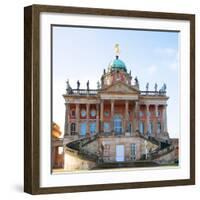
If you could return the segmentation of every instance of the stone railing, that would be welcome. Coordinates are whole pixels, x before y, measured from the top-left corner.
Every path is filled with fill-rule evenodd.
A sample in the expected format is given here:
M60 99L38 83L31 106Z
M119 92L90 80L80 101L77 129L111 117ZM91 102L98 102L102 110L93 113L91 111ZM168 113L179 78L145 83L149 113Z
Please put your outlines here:
M67 90L67 95L76 95L78 96L81 95L79 96L84 95L82 96L87 95L97 95L98 93L101 89L69 89L71 90ZM140 94L146 96L144 95L157 96L166 96L166 91L140 91Z
M67 145L68 147L76 150L80 150L81 148L82 147L94 141L94 139L95 141L97 137L97 133L96 135L86 137L78 138L78 139L68 143Z
M88 89L90 90L84 89L73 89L69 91L67 91L67 94L72 95L78 95L76 96L83 95L97 95L97 94L99 90L97 89Z
M140 91L140 94L143 95L157 96L166 96L166 91Z
M172 145L169 146L163 149L159 149L155 151L148 154L148 157L152 160L153 160L169 153L173 151L174 150L174 146Z
M133 133L129 132L125 132L117 133L113 131L109 131L111 132L99 132L98 135L101 136L115 136L116 137L125 136L129 137L135 135Z
M93 135L95 136L80 138L67 144L66 145L66 150L70 153L71 153L76 156L78 156L84 159L91 160L96 162L98 160L98 156L95 154L88 151L84 149L81 148L89 143L94 141L97 137L97 135Z

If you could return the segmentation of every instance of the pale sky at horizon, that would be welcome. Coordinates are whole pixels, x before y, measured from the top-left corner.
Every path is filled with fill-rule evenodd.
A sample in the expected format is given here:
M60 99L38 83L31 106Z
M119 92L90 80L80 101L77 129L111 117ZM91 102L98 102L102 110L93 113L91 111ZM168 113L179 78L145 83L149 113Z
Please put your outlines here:
M61 96L65 93L66 85L66 81L68 78L72 88L76 88L76 83L78 79L81 83L80 88L86 88L86 84L87 80L90 80L90 88L96 88L97 81L100 80L104 68L106 69L111 61L115 58L114 49L114 44L119 43L121 52L119 58L125 62L128 72L131 70L133 78L137 75L140 85L140 90L145 90L146 83L149 82L149 90L154 90L154 84L157 83L159 89L165 82L167 85L167 96L169 96L167 112L168 112L168 130L171 137L179 137L179 104L178 93L179 83L178 74L179 76L178 49L178 32L149 31L135 30L104 29L90 28L65 27L53 27L53 121L59 124L62 132L64 131L65 108L64 103L64 98Z

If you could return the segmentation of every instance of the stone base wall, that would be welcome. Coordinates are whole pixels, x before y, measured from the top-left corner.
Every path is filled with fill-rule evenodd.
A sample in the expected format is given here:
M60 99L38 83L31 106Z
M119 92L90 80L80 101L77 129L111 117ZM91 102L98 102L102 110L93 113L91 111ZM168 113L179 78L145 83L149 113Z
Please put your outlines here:
M116 162L116 145L124 145L124 150L125 154L124 161L131 161L133 160L131 156L131 144L136 144L136 155L135 160L140 160L142 156L150 151L156 150L155 149L159 146L152 144L152 143L148 141L145 144L145 140L139 137L125 137L121 136L123 137L114 137L116 138L110 137L103 137L99 138L99 144L101 145L100 150L101 148L101 153L104 162Z
M160 164L174 164L177 160L176 159L176 155L175 157L176 152L175 151L177 150L174 150L169 153L159 157L160 158L155 159L154 161L155 161Z
M88 170L93 168L96 167L96 163L92 161L86 160L81 158L76 155L74 155L66 151L65 150L64 161L64 170L68 171L79 170Z

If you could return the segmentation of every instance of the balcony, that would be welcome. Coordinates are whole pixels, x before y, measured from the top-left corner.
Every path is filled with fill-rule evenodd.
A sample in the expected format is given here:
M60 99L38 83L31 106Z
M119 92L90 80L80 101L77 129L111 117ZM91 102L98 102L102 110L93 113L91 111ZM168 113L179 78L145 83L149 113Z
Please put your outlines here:
M97 95L99 90L97 89L88 89L90 90L84 89L73 89L69 91L67 91L68 96L69 95L80 96L87 96L88 95L93 96Z

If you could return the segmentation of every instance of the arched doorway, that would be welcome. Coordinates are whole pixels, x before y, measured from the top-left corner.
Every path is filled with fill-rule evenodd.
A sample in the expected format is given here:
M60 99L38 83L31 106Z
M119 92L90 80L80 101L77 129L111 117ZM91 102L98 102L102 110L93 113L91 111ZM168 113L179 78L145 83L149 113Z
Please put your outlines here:
M114 131L116 135L118 135L122 134L122 119L120 115L115 115L114 118Z

